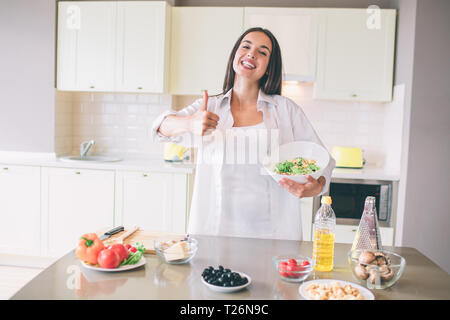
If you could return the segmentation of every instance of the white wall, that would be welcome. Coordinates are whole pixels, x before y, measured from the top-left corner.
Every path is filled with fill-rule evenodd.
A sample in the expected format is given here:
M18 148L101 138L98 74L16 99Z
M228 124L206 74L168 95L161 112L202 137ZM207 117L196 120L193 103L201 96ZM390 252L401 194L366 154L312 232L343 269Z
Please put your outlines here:
M1 41L0 60L0 151L20 151L48 153L54 152L54 91L55 61L55 0L0 0L0 37Z
M405 213L402 245L415 247L450 273L450 211L449 201L450 179L449 161L450 157L450 92L449 88L450 80L450 38L448 34L450 27L450 0L418 0L415 24L415 36L413 74L409 123L408 160L405 199Z

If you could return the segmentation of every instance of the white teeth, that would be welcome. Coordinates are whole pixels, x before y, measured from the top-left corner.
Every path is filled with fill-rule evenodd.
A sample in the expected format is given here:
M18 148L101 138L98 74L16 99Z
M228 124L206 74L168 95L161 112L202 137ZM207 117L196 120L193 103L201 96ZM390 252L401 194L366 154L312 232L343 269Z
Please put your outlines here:
M254 69L256 67L254 65L246 61L243 61L242 64L250 68Z

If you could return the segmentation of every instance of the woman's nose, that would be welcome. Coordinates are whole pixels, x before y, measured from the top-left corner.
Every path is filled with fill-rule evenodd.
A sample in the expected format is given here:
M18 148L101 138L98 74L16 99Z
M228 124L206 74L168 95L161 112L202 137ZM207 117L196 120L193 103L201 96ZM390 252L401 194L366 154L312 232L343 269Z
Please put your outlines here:
M254 59L255 58L255 54L251 51L252 52L248 52L247 56L250 58Z

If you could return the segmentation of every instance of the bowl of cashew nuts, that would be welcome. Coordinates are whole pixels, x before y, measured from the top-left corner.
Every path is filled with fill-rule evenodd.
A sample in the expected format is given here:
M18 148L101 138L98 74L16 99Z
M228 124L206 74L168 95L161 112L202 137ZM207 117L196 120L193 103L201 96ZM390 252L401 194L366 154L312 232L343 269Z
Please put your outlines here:
M402 275L406 265L405 259L396 253L385 250L371 250L361 249L359 250L351 250L348 254L348 259L354 278L370 289L384 289L390 287L396 283Z

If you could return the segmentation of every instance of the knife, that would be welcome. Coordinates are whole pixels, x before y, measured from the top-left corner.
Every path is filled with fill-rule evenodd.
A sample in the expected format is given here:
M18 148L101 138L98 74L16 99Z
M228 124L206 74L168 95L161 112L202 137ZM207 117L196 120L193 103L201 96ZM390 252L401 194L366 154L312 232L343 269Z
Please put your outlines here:
M118 226L104 233L100 238L100 240L104 240L107 239L113 235L122 231L124 231L124 226Z

